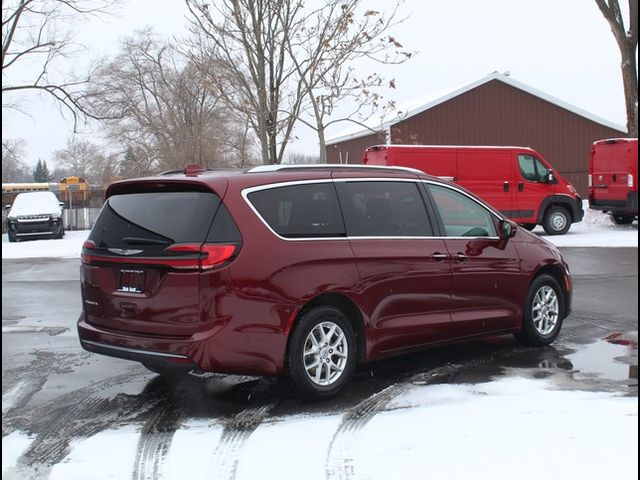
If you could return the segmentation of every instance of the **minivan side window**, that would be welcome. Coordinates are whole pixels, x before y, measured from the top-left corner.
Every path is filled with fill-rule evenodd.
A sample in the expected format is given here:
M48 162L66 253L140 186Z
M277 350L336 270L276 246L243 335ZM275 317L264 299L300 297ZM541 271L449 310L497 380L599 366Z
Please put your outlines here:
M522 176L527 180L539 183L546 183L549 173L549 169L537 158L531 155L520 154L518 157L519 161L519 164Z
M337 183L346 224L347 234L354 237L361 236L392 236L396 237L431 236L433 233L421 194L415 182L381 181L351 181Z
M276 187L252 192L247 195L248 199L268 225L278 234L287 238L345 237L345 230L335 188L332 182L326 182Z
M494 215L483 206L471 198L453 189L433 184L428 186L428 188L432 195L445 228L446 236L451 237L497 237L497 232L494 221Z

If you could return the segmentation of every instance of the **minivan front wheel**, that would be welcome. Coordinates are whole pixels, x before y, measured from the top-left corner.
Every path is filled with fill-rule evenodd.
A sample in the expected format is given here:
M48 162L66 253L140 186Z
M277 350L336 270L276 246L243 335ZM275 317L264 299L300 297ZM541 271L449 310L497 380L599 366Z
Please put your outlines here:
M543 346L548 345L554 341L558 335L562 326L564 302L563 294L557 281L551 275L539 275L532 283L527 294L523 315L523 322L521 331L515 334L516 338L523 344L535 346Z
M319 306L310 309L302 315L292 334L287 362L290 377L294 385L300 392L304 396L312 399L332 397L338 393L350 379L356 366L357 350L354 331L352 325L344 314L336 308L331 306Z
M566 233L569 229L571 225L571 218L568 212L564 207L555 206L548 209L544 216L542 225L545 231L549 235L561 235Z

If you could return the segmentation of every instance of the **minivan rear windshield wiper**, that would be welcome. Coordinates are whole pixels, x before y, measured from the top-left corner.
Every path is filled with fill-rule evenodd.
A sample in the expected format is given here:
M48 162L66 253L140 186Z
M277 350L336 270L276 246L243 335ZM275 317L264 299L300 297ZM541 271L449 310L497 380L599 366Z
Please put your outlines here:
M123 241L128 244L149 245L166 245L173 242L162 240L140 237L123 237Z

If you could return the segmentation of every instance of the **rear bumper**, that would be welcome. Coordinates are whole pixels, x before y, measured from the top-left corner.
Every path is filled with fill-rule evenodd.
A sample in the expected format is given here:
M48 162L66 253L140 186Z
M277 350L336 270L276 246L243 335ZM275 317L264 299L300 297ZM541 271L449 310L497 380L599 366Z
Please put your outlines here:
M606 213L607 212L635 215L637 216L638 212L638 191L628 192L626 199L614 200L609 199L603 200L595 199L591 194L589 198L589 205L591 209L600 210Z
M187 357L182 355L170 354L159 352L152 352L125 347L114 346L88 340L81 340L81 344L84 349L91 352L123 359L136 361L156 365L164 365L173 369L183 369L189 371L199 368Z
M81 346L87 351L123 359L178 369L235 374L280 375L283 365L263 355L252 355L247 352L230 347L223 326L217 326L209 330L197 332L188 338L183 337L175 338L167 336L150 336L106 329L86 322L84 314L81 314L77 325ZM251 341L244 343L251 350Z

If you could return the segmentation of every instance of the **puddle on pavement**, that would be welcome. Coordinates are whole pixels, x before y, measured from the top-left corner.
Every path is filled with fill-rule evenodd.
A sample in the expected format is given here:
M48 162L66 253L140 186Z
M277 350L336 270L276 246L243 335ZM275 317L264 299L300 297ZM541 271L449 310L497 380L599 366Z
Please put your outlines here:
M600 340L594 343L579 347L575 353L566 356L576 370L582 375L586 377L592 377L596 376L612 380L618 380L637 379L637 348L627 345L615 344L605 340ZM621 357L627 357L629 361L625 362ZM632 363L632 357L636 358Z

